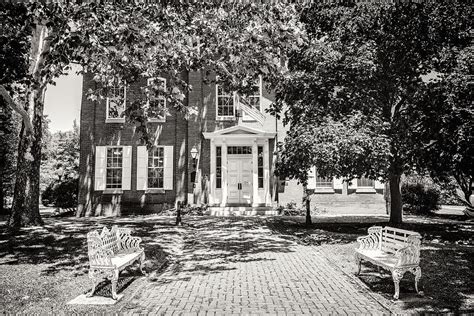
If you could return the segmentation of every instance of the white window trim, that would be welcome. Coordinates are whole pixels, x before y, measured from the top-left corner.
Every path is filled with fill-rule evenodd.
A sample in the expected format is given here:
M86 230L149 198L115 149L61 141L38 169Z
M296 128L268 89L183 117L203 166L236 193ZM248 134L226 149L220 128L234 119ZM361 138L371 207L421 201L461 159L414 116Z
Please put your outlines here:
M259 74L259 110L262 114L262 78ZM243 111L242 112L242 121L251 122L257 121L249 115L245 115Z
M162 166L163 173L162 178L163 176L163 186L161 187L150 187L148 186L149 174L148 172L150 168L148 160L149 160L150 156L150 151L148 151L147 163L146 178L146 186L147 190L164 190L165 184L165 178L164 174L165 170L165 155L164 150L165 152L165 147L163 146L154 146L154 148L161 148L163 151L163 168Z
M218 98L219 96L218 91L218 87L222 85L220 85L216 83L215 86L215 96L216 102L215 100L216 119L218 121L232 121L236 120L236 115L235 117L236 111L236 101L237 103L236 93L234 92L232 92L233 107L233 115L229 116L222 116L218 115Z
M110 99L108 96L106 99L106 123L124 123L125 121L125 117L119 118L109 118L109 107ZM124 91L124 101L123 108L124 106L124 111L126 110L127 92L126 84L125 83L123 87Z
M158 79L159 80L163 80L164 82L165 88L166 90L167 81L165 78L161 77L153 77L147 79L147 86L149 86L151 81ZM151 122L156 122L161 123L166 122L166 115L161 118L148 118L148 121ZM161 97L164 101L164 106L166 110L167 102L165 97ZM147 108L149 105L149 99L147 102Z
M105 146L105 172L104 193L122 193L123 191L123 180L124 160L124 146ZM121 148L122 150L122 160L121 165L122 165L120 169L122 170L121 177L121 187L119 188L107 188L107 171L108 167L107 166L107 160L108 158L107 153L109 148ZM119 168L115 168L113 169L117 169Z
M373 181L373 185L371 186L359 186L358 181L360 179L356 178L355 181L355 185L356 193L376 193L375 184L375 180L371 179L369 179Z

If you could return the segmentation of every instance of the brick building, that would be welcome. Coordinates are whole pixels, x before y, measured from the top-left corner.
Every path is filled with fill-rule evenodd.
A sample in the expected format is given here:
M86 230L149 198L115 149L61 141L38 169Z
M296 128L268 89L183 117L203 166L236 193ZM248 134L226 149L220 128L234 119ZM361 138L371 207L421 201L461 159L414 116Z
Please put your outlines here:
M209 211L214 214L273 214L276 206L292 202L301 203L303 188L294 181L280 181L273 173L276 158L274 154L277 142L283 140L286 132L281 122L264 111L272 102L272 94L265 90L261 81L255 84L254 94L246 97L246 105L242 104L237 94L224 91L220 86L213 84L204 84L202 72L188 73L186 80L194 87L185 100L188 106L196 109L197 113L187 119L174 108L169 107L167 116L154 111L149 123L154 134L154 148L150 150L140 141L134 126L125 122L123 110L137 96L141 86L146 85L152 80L159 80L166 86L165 78L146 79L126 86L119 85L109 90L108 98L92 101L83 93L80 130L80 175L79 210L84 215L117 215L135 213L150 213L173 207L176 201L183 201L188 204L210 204ZM384 209L383 187L380 183L360 178L349 185L337 179L320 179L313 169L309 185L317 195L313 200L322 205L335 206L339 203L345 207L352 205L371 206ZM83 91L87 91L95 84L90 75L84 76ZM164 98L154 101L166 106Z

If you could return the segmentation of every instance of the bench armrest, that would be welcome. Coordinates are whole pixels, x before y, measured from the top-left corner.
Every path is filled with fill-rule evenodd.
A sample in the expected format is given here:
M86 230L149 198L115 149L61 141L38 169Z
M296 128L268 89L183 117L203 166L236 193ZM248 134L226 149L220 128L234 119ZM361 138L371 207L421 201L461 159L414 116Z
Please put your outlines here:
M119 250L122 252L132 252L144 250L140 246L141 241L143 240L139 237L135 237L130 235L131 234L131 230L126 228L120 228L118 232L119 238Z
M90 266L112 266L112 264L111 259L114 255L113 251L109 249L105 249L101 247L100 247L93 249L89 248L89 258Z
M398 259L396 266L412 265L416 265L419 264L420 252L420 248L415 245L409 245L398 250L395 255Z
M362 250L372 250L379 249L380 247L382 232L382 227L378 226L373 226L375 227L370 227L368 230L369 235L368 236L358 237L356 241L360 244L359 245L357 249Z

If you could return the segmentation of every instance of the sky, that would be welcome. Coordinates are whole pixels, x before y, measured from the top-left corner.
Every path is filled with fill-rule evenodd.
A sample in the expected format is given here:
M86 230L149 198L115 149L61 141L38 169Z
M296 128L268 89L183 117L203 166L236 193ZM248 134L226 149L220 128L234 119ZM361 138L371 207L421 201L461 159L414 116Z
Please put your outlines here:
M72 129L74 118L79 123L81 101L82 95L82 76L76 74L76 71L80 69L79 66L74 65L72 69L67 76L62 76L56 79L56 86L49 85L46 92L45 99L45 105L44 112L50 121L49 126L51 132L71 130Z

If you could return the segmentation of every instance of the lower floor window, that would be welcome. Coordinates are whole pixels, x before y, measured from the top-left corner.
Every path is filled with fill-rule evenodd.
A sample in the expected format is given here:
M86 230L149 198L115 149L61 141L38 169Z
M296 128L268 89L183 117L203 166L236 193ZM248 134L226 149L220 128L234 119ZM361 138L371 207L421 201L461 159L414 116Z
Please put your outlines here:
M122 171L123 155L123 151L121 147L112 147L107 149L107 154L106 177L106 188L117 189L122 188Z
M164 186L164 149L161 147L156 147L149 151L148 160L148 188L158 188L162 189Z
M333 186L333 182L331 178L327 178L319 176L319 175L316 171L316 180L315 178L316 183L316 185L315 183L316 188L332 188Z
M374 187L375 183L374 180L368 178L362 177L357 179L357 186L360 187Z

